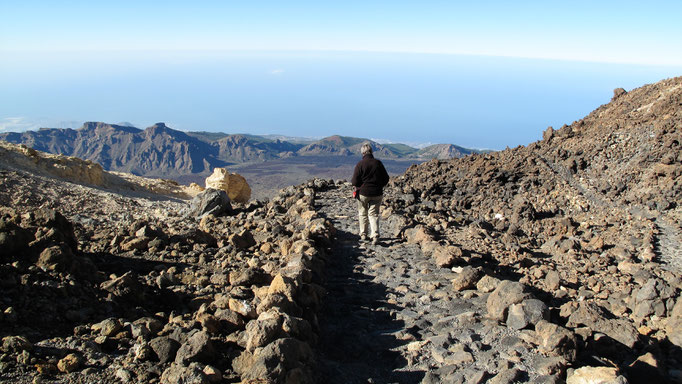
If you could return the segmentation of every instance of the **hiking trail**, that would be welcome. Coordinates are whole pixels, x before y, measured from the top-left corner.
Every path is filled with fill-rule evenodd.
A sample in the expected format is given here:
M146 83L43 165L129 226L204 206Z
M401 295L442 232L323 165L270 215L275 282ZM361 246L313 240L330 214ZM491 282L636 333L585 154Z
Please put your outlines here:
M337 232L327 273L325 305L319 318L320 328L318 382L333 383L458 383L481 382L495 376L512 380L529 380L539 377L536 367L543 365L543 357L530 349L519 337L519 332L485 318L487 294L472 290L458 292L451 288L451 280L456 273L447 268L439 268L430 257L423 255L418 244L406 244L402 239L388 238L384 230L379 246L360 242L357 233L357 203L350 197L350 186L337 185L317 194L315 207L321 215L331 220Z

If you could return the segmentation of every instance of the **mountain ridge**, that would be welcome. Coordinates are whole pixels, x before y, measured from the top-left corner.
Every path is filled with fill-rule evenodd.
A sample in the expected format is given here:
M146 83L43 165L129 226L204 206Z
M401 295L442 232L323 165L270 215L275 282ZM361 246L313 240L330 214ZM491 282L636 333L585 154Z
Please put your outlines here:
M297 138L289 140L281 136L263 136L247 134L232 134L220 132L185 132L173 129L160 122L144 129L129 126L99 122L87 122L79 129L44 128L34 131L1 133L0 139L16 144L23 144L35 149L51 153L78 157L101 164L107 170L129 172L137 175L155 177L176 177L194 174L199 175L210 173L212 168L245 163L260 162L297 156L348 156L359 154L362 143L371 142L380 158L394 159L425 160L433 158L448 158L452 156L462 156L481 152L445 143L421 149L413 148L404 144L380 144L369 139L335 135L306 143Z

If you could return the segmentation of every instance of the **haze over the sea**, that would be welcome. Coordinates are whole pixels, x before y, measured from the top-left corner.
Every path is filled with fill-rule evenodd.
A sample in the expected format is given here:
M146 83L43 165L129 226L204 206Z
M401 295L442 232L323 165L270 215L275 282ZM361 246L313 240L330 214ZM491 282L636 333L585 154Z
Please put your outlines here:
M207 1L191 7L175 1L159 8L148 2L120 2L102 5L75 2L56 7L45 1L5 4L0 32L0 131L15 131L45 127L78 127L83 121L128 122L143 128L161 120L176 129L314 137L336 134L411 143L452 143L469 147L499 149L527 144L539 138L546 127L570 124L610 100L614 87L629 89L682 74L681 26L668 20L682 9L678 2L655 1L644 9L633 2L612 2L613 9L603 4L546 5L540 2L524 2L511 6L492 1L479 6L426 1L418 6L400 2L379 2L371 5L350 1L341 6L299 2L250 5Z

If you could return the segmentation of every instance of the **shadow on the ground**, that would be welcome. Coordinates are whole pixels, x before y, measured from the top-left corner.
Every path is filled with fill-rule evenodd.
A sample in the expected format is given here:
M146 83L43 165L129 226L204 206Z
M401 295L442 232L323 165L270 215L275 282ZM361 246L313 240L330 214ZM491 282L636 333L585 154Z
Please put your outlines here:
M320 341L318 347L318 383L420 383L425 372L403 370L409 364L396 349L408 342L398 339L397 335L405 326L404 322L396 319L393 310L399 308L387 302L389 290L385 285L373 281L372 277L359 271L358 265L362 263L365 250L359 246L358 236L343 230L337 230L337 238L333 248L335 253L327 267L326 287L328 292L319 320L320 328Z

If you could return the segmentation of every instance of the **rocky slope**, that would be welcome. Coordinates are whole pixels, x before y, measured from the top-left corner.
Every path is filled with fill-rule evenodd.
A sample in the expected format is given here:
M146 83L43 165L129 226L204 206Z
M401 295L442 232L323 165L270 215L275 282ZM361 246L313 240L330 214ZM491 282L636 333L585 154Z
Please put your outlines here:
M128 188L110 190L107 183L97 184L79 175L35 172L33 151L24 147L28 162L18 161L21 150L12 155L13 161L0 163L0 263L2 296L0 300L0 382L121 383L313 382L313 345L316 338L316 314L325 291L318 285L333 228L312 209L315 188L324 188L328 182L321 181L283 191L268 203L231 204L225 195L220 209L204 215L217 191L207 190L189 203L152 192L150 185L163 182L148 179L144 193Z
M483 275L519 281L550 307L551 321L571 331L578 339L576 360L567 364L614 365L625 371L639 358L647 360L653 372L679 380L682 302L679 298L682 272L682 209L679 205L682 181L680 151L680 127L682 123L682 77L645 86L627 93L616 89L612 102L596 110L584 119L556 130L549 128L541 142L496 153L446 161L431 161L411 168L403 176L393 180L393 194L385 200L389 210L408 223L399 225L407 241L419 244L423 252L432 254L436 262L444 267L471 265ZM498 317L512 327L510 314Z

